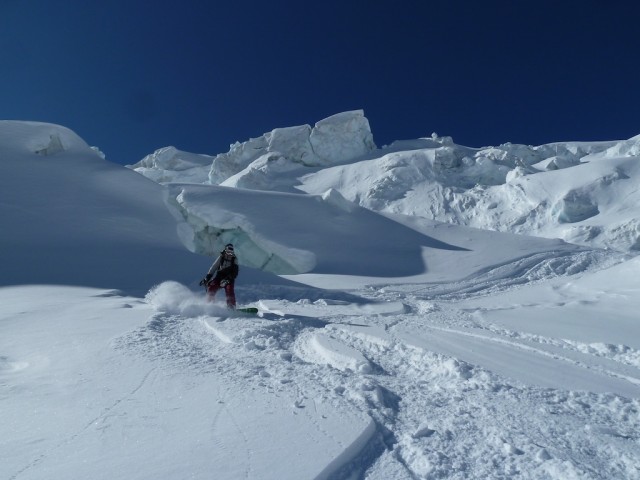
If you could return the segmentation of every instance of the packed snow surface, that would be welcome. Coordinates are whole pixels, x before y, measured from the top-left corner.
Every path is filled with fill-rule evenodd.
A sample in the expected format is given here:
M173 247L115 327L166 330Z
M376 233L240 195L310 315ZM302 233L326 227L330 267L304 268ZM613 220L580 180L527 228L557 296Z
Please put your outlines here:
M42 123L0 122L0 263L0 478L13 480L73 478L110 479L445 479L640 479L640 259L633 249L638 140L468 149L439 137L402 142L375 151L366 118L358 111L338 115L313 127L282 129L257 141L265 151L250 152L239 143L223 156L209 157L166 149L149 156L136 169L159 183L107 161L67 128ZM197 284L224 243L234 242L241 267L235 291L241 304L257 307L258 315L227 311L222 296L209 303ZM290 147L318 155L311 163L286 150ZM226 180L214 183L218 166Z

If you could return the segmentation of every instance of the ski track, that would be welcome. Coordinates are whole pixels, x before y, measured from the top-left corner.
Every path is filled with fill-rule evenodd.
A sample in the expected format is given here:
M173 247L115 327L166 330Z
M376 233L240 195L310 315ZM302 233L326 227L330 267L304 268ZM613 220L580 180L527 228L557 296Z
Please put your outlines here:
M548 254L528 257L449 285L400 285L367 288L358 294L373 301L403 300L409 313L387 314L328 315L312 319L285 314L277 320L203 317L191 318L157 312L146 326L120 339L118 347L183 368L192 368L204 375L213 372L229 380L229 392L248 380L257 387L273 394L284 392L295 401L291 408L302 413L317 400L342 408L353 408L369 413L378 430L362 448L331 474L331 479L441 478L464 479L507 478L597 479L640 478L640 405L638 400L612 394L526 386L461 360L410 345L395 334L410 325L498 344L548 358L639 384L640 376L634 359L638 352L604 352L579 344L515 332L480 322L472 313L457 308L453 300L467 299L608 265L616 260L599 253L581 252L555 257ZM221 391L219 408L211 421L212 442L224 449L224 440L215 435L216 424L222 412L232 420L247 446L245 478L257 478L246 436L227 408ZM575 358L606 357L611 366L603 368ZM624 374L624 368L634 367L635 375ZM318 431L328 434L316 421Z

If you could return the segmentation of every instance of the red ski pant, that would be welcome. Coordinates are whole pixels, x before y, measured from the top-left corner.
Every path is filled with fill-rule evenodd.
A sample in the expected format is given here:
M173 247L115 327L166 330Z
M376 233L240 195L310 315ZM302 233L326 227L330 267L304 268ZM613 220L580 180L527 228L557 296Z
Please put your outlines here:
M227 307L232 308L236 308L236 301L234 289L234 282L232 281L228 283L223 287L220 286L221 279L214 279L207 285L208 300L212 302L217 292L220 288L224 288L226 296Z

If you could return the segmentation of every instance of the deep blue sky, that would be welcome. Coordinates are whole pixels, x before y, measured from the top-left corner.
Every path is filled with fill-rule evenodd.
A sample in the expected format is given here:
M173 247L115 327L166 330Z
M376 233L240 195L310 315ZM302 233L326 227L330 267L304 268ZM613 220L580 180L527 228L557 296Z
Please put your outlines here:
M377 146L436 133L453 137L456 143L469 146L493 145L507 142L537 145L554 141L623 139L640 134L640 2L633 0L484 1L480 0L325 0L321 1L113 0L0 0L0 119L45 121L65 125L105 152L109 160L123 164L134 163L158 148L170 145L191 152L213 154L227 151L231 142L248 140L274 128L312 123L338 112L362 108L370 122Z

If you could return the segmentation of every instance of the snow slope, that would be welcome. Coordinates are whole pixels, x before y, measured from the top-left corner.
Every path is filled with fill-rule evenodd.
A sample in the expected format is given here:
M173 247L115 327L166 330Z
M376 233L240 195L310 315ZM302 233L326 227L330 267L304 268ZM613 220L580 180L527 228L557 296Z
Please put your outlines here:
M33 284L59 284L114 288L139 292L147 291L160 277L187 281L202 260L186 252L176 233L175 221L163 204L163 188L139 175L103 159L74 133L63 127L41 123L1 121L0 126L0 177L2 181L2 198L0 202L0 215L3 232L0 238L0 285Z
M233 188L253 167L243 166L220 186L201 181L207 161L167 149L162 166L177 183L161 185L104 160L71 131L55 125L0 121L0 257L0 477L14 480L64 478L201 479L431 479L435 478L640 479L640 281L638 256L547 239L444 223L387 206L373 212L349 195L372 179L377 152L330 166L302 166L270 150L260 189ZM635 165L619 142L562 146L600 156L570 167L556 155L560 170L506 178L540 200L587 185L589 198L596 199L601 224L610 226L631 216ZM234 241L242 267L236 290L241 303L257 306L259 317L228 312L222 298L207 303L196 284L217 251L227 241ZM397 161L417 144L417 156L426 156L444 140L436 138L396 143ZM398 196L397 183L378 184L378 199L401 199L417 213L425 197ZM538 215L540 231L559 229L556 217ZM486 211L507 214L521 205L514 201L510 209L500 204ZM458 189L466 180L449 171L449 182ZM276 178L274 191L265 191L270 174ZM598 181L613 171L620 174L608 183ZM564 213L578 216L582 210L565 208ZM369 138L358 126L355 139ZM337 118L350 126L351 114Z

